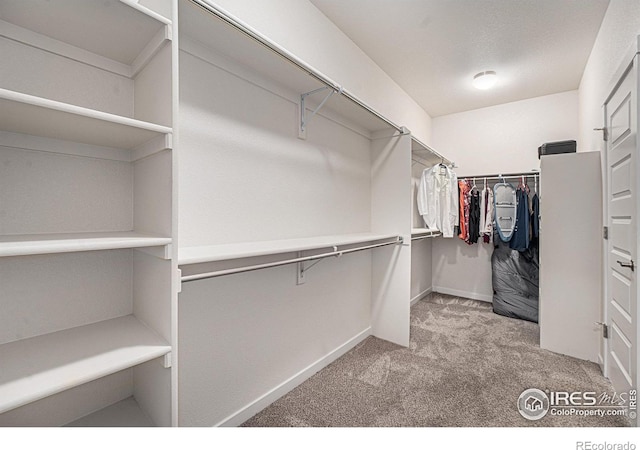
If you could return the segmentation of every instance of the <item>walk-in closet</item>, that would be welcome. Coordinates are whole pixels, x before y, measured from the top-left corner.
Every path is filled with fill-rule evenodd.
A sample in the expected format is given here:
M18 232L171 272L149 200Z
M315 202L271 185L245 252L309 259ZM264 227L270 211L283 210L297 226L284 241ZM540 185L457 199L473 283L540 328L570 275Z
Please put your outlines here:
M538 389L543 397L559 391L634 393L638 382L638 176L637 103L640 9L634 0L586 0L582 2L483 0L477 2L321 0L0 0L0 427L8 427L512 427L637 426L635 403L615 404L622 413L602 421L540 414L556 405L542 397L520 398L524 389Z

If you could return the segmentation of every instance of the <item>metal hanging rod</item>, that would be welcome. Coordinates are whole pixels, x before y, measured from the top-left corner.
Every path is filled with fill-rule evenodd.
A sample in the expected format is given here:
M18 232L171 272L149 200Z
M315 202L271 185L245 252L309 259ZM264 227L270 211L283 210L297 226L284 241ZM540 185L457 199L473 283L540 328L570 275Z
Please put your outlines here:
M252 271L302 262L318 260L330 257L339 256L350 253L391 245L403 244L403 238L399 236L392 241L342 250L337 250L338 246L333 246L335 250L331 252L279 261L242 267L222 270L206 273L182 276L180 281L186 282L211 278L239 273Z
M332 80L272 41L268 39L246 24L218 6L212 3L208 0L190 0L194 5L198 6L257 42L269 50L273 52L331 89L339 93L358 106L364 109L398 131L402 131L402 127L376 111Z
M438 163L426 164L424 163L426 162L422 161L412 158L412 162L415 163L419 164L426 168L431 167L435 164L439 164ZM456 168L455 163L451 162L447 164L447 165L452 168Z
M439 232L435 232L432 234L424 235L413 237L412 236L411 241L414 241L426 239L440 236L443 234Z
M446 161L448 165L456 166L455 165L455 163L442 155L429 146L425 144L418 139L414 137L411 139L421 146L427 151L439 158L440 158L442 162Z
M379 136L380 137L371 137L370 140L373 141L383 139L387 139L405 136L407 135L411 135L411 131L409 130L405 127L401 127L401 130L395 130L399 132L394 132L393 134L389 135L384 134Z
M540 176L540 172L523 172L521 173L498 174L484 175L462 176L457 176L458 180L468 179L485 180L483 179L491 180L514 179L514 178L529 177Z

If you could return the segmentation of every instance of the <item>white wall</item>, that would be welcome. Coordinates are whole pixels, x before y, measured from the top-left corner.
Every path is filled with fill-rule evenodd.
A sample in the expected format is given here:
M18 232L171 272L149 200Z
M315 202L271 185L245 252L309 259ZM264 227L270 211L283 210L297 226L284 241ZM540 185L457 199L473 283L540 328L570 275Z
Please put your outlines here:
M460 167L455 171L459 176L528 171L539 166L536 149L541 143L578 138L578 91L561 93L444 116L432 119L434 147L445 150ZM490 260L493 248L490 244L469 245L457 238L450 239L434 238L432 246L433 290L480 300L491 301L492 295L491 265Z
M552 141L578 139L578 91L569 91L562 93L550 95L434 118L432 122L432 139L434 147L445 151L448 157L456 162L459 167L455 172L460 175L468 175L492 173L529 171L540 166L536 150L541 144Z
M613 77L625 54L640 33L640 3L636 0L611 0L588 62L578 91L573 91L434 118L432 122L432 142L434 147L443 151L460 166L456 171L460 175L525 171L539 167L536 149L541 143L574 138L578 141L578 151L603 150L602 134L592 130L603 125L602 106ZM492 247L485 244L469 246L458 239L447 240L437 237L433 242L433 289L473 298L489 300L492 295L490 258Z
M316 366L309 374L305 371L369 327L371 288L371 253L361 252L319 263L308 275L307 282L299 286L295 285L296 265L290 265L184 284L180 299L179 331L181 372L180 377L180 426L238 425L320 368Z
M606 192L606 164L604 151L605 147L602 132L593 130L604 126L604 113L603 108L604 102L612 86L616 72L626 56L631 46L636 44L637 37L640 33L640 2L636 0L611 0L584 71L579 90L579 132L580 140L579 151L600 151L603 176L603 183ZM606 205L603 205L603 213L606 214Z
M321 116L316 116L306 140L296 139L295 130L296 104L246 81L182 50L180 57L181 95L180 131L181 135L179 214L181 247L315 236L371 231L371 170L369 140L334 124ZM217 80L206 90L200 89L210 80Z
M215 0L213 2L330 78L399 125L407 126L417 138L426 143L430 143L431 117L352 41L311 3L305 0Z
M640 2L636 0L611 0L584 72L579 89L579 136L580 142L579 151L601 151L605 148L601 132L593 131L593 128L602 127L604 122L602 106L610 88L612 79L626 52L640 34Z

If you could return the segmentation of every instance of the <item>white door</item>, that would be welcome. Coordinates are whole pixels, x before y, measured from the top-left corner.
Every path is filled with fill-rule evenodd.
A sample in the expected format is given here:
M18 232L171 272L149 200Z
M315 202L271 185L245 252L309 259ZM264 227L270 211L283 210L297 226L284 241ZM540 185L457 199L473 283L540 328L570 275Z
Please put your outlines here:
M638 319L637 302L637 277L638 273L637 244L637 185L637 65L637 55L605 105L606 125L608 133L607 150L608 189L607 196L609 237L607 245L607 287L605 311L608 328L608 338L605 342L605 374L612 382L617 393L626 392L635 387L637 380L637 323Z

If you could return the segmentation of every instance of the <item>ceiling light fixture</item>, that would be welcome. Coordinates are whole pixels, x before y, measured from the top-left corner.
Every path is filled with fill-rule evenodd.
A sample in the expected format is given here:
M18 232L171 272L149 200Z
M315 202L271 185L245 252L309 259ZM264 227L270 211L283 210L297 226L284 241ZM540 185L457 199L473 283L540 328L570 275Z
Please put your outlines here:
M485 90L489 89L495 85L497 81L496 71L485 71L479 73L474 76L473 81L473 86L478 89Z

